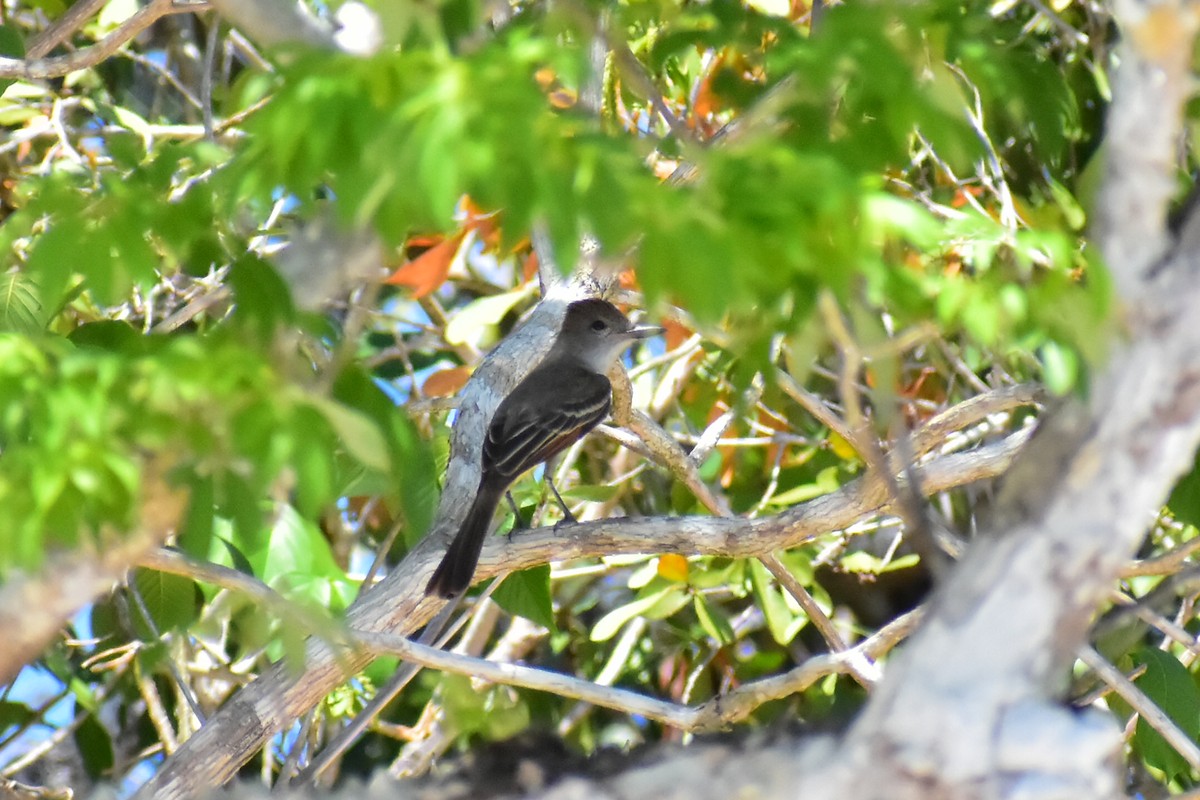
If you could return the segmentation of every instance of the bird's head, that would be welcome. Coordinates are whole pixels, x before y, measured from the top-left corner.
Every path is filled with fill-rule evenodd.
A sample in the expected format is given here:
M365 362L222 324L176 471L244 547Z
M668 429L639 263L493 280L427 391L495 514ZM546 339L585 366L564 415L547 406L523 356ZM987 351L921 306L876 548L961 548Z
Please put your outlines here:
M554 347L562 355L571 355L577 357L591 370L600 374L605 374L623 351L634 342L662 332L662 328L650 326L636 326L610 302L597 299L586 299L572 302L567 308L560 334Z

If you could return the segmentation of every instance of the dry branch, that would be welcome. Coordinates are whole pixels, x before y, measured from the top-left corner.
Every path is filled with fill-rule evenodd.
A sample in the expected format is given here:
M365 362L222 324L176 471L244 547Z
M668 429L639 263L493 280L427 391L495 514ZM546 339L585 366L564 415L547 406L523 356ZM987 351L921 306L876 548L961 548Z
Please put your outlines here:
M38 573L27 576L11 576L0 588L0 630L4 636L4 647L0 648L0 685L9 684L25 664L39 656L72 615L122 580L130 565L162 542L175 528L185 508L186 494L166 484L157 471L148 468L143 473L141 516L138 529L128 535L102 534L106 540L93 546L84 545L67 553L52 557Z
M174 0L152 0L149 4L139 9L113 31L96 44L62 56L43 58L19 59L0 56L0 78L15 78L33 80L61 77L75 71L89 68L101 62L160 18L174 13L191 13L205 7L195 4L176 6ZM35 43L40 51L46 44L39 41Z
M890 497L881 480L860 479L831 494L773 515L754 519L704 517L615 519L521 532L512 537L490 537L483 550L476 576L478 580L556 560L636 553L670 552L749 557L791 547L885 511ZM304 674L297 676L280 663L240 692L167 762L144 788L140 796L172 800L224 782L273 735L304 713L351 674L365 666L373 656L362 652L337 655L323 642L311 640ZM443 601L424 597L423 586L440 557L443 545L437 535L424 538L399 567L361 597L348 613L348 625L356 631L397 635L411 634L433 616ZM934 457L919 468L922 489L932 494L1004 473L1029 434L1024 430L974 451ZM519 358L516 353L547 343L551 331L541 327L541 341L530 340L532 322L505 341L478 371L485 375L499 363L536 363L536 358ZM466 504L447 499L457 484L462 492L478 469L477 457L464 455L456 465L464 474L448 479L436 530L451 531ZM480 385L468 385L461 408L463 413L483 415ZM482 435L483 425L464 425L460 417L455 440ZM500 391L488 390L493 407L517 375L499 371L507 385ZM479 442L469 452L479 453ZM452 458L450 474L457 468Z

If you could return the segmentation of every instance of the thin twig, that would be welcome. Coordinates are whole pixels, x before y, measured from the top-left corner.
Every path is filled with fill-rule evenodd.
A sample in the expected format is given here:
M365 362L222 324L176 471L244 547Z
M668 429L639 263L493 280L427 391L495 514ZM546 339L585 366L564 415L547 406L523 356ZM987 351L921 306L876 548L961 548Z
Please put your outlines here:
M26 57L35 59L45 56L57 46L68 39L92 17L94 16L107 4L108 0L78 0L49 26L33 38L26 49Z
M175 682L179 691L198 722L202 724L205 720L205 716L195 696L191 686L184 680L183 676L173 658L166 658L165 663ZM155 640L162 640L163 634L159 630L147 605L131 574L127 582L127 589L144 623Z
M208 7L202 4L175 7L174 0L152 0L149 4L139 9L107 36L96 44L62 56L45 58L19 59L0 56L0 78L14 78L30 80L46 79L64 76L72 72L89 68L101 62L160 18L176 13L191 13Z
M785 674L744 684L726 694L696 706L684 706L655 699L624 689L598 686L594 683L571 676L511 663L498 663L459 655L421 645L401 636L363 631L354 632L361 645L375 652L392 654L427 667L502 684L543 691L613 709L631 715L639 715L684 731L714 730L743 719L764 703L793 695L828 675L848 673L851 662L865 658L879 658L907 636L915 627L921 615L915 610L899 618L856 646L840 653L814 657Z
M849 649L830 619L819 606L812 596L779 559L774 553L758 557L780 585L794 598L825 640L832 652L837 653L845 652ZM879 668L863 656L847 663L847 669L850 675L866 689L870 689L881 676Z
M1173 574L1189 563L1188 559L1200 549L1200 535L1181 544L1162 555L1153 558L1131 561L1122 571L1120 576L1124 579L1141 576L1152 576Z
M641 638L648 628L648 622L645 617L637 616L627 625L609 654L608 658L593 682L600 686L612 686L625 670L629 660ZM557 734L564 738L581 723L594 706L581 702L565 712L557 727Z
M201 79L200 94L200 99L205 138L211 141L215 141L215 130L213 108L213 88L215 77L216 52L218 48L221 25L220 17L215 17L211 21L206 37Z
M847 424L836 414L829 407L821 398L803 388L792 376L781 369L777 369L775 374L777 385L793 400L820 422L852 446L854 446L854 435Z
M1174 750L1194 769L1200 769L1200 749L1190 736L1181 730L1168 715L1119 670L1112 665L1091 646L1086 646L1077 653L1080 660L1095 672L1100 679L1114 690L1152 728L1161 735Z
M733 513L724 497L720 496L703 481L699 474L698 466L669 434L656 422L643 412L634 410L630 418L629 427L647 446L655 456L655 460L664 465L679 479L683 482L707 510L719 517L732 517Z

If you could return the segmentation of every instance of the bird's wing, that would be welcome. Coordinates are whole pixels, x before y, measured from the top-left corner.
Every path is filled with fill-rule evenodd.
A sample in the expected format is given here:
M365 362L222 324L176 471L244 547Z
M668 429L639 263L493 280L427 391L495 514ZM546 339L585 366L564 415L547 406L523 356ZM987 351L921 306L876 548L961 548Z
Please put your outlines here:
M606 377L583 369L558 369L553 371L553 380L531 374L502 402L489 426L483 449L483 471L510 482L523 472L551 458L576 441L606 417L611 405L611 385Z

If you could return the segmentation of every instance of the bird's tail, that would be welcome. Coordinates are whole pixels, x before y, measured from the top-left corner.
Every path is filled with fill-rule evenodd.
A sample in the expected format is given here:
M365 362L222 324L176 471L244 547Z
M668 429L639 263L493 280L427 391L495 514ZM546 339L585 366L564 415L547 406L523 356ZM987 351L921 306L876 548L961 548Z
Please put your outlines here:
M484 541L503 490L481 484L473 502L458 532L426 587L426 595L436 595L449 599L461 593L470 586Z

